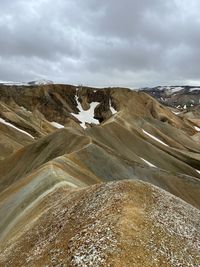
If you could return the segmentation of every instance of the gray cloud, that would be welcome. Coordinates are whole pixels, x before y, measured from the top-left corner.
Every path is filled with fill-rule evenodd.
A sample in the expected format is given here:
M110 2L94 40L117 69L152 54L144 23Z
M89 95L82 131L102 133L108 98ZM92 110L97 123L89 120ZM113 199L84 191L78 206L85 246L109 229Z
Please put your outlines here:
M150 0L100 0L59 0L55 1L51 0L18 0L12 1L0 0L0 80L26 81L35 79L46 78L56 82L93 85L100 86L126 86L133 87L163 84L182 84L187 83L200 84L199 71L200 55L198 49L200 38L199 32L200 22L198 11L200 7L200 2L196 0L172 0L166 1Z

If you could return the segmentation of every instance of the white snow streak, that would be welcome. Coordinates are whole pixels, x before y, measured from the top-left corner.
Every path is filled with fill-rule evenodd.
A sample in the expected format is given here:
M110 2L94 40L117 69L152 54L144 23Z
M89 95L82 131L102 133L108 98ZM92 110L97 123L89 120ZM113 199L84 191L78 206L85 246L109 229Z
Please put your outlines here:
M62 128L64 128L64 126L56 122L51 122L51 124L55 127L59 129Z
M197 173L199 173L200 175L200 170L195 169Z
M13 128L14 128L19 131L25 134L34 139L34 137L30 134L25 131L22 130L18 128L10 123L6 122L4 119L0 118L0 122Z
M171 111L173 112L171 113L174 113L176 115L180 114L180 112Z
M141 157L140 158L151 167L157 168L157 167L148 161Z
M112 114L116 114L117 112L111 105L111 100L109 100L109 107L112 113Z
M163 142L159 139L147 132L143 129L142 130L143 132L150 137L155 140L166 146L169 146L167 144Z
M200 128L195 126L194 125L195 130L199 132L200 132Z
M176 92L177 92L183 89L183 87L173 87L175 88L171 88L171 89L173 93Z

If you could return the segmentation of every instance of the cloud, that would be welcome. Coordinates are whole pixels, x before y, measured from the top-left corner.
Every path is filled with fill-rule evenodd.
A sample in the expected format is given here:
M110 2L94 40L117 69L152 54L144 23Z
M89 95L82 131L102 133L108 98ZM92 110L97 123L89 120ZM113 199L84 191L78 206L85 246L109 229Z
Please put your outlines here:
M53 80L57 82L103 86L126 86L133 87L163 84L180 84L189 83L194 84L199 82L199 64L200 56L198 50L200 38L199 34L200 22L198 12L200 5L199 0L172 0L166 1L150 0L100 0L59 0L55 1L51 0L18 0L12 1L0 0L0 34L1 38L0 53L0 80L6 80L25 81L42 78Z

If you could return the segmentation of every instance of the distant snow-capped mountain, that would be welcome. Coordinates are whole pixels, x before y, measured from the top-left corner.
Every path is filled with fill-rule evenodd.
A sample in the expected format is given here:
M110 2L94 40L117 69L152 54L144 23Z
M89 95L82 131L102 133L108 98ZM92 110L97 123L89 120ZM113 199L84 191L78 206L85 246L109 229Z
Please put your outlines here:
M0 80L0 84L2 84L10 86L25 86L36 85L40 85L53 84L53 81L42 79L41 80L37 80L28 82L20 82L8 81L4 81Z
M159 86L150 88L150 87L141 88L140 91L142 91L152 96L157 99L160 103L173 107L185 109L187 107L192 107L200 104L200 86L191 86L185 85L187 86Z
M31 81L27 83L30 85L40 85L53 84L53 81L42 79L41 80Z
M191 86L188 85L184 86L163 86L149 87L141 88L138 90L147 91L164 91L168 93L169 94L173 94L177 92L191 92L196 90L200 90L200 86Z

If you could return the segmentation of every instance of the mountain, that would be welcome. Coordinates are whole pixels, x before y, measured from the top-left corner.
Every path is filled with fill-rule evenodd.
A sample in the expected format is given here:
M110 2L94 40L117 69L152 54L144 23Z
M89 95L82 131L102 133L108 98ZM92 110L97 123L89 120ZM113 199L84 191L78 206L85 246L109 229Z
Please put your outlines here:
M21 82L5 81L1 81L0 79L0 85L13 86L23 86L38 85L42 85L53 84L53 82L49 80L42 79L40 80L36 80L28 82Z
M40 80L32 81L28 82L28 85L42 85L53 84L53 81L42 79Z
M191 108L200 104L200 86L156 86L158 87L148 88L142 88L141 91L145 92L156 98L159 102L165 105L177 108L182 110L183 109Z
M200 206L200 119L198 111L198 104L194 104L193 109L185 108L176 112L174 106L168 106L158 102L158 96L152 97L153 90L138 91L122 88L105 88L99 89L81 86L46 84L20 86L2 84L0 88L0 245L0 265L5 266L151 266L200 266L200 260L200 214L199 210Z

